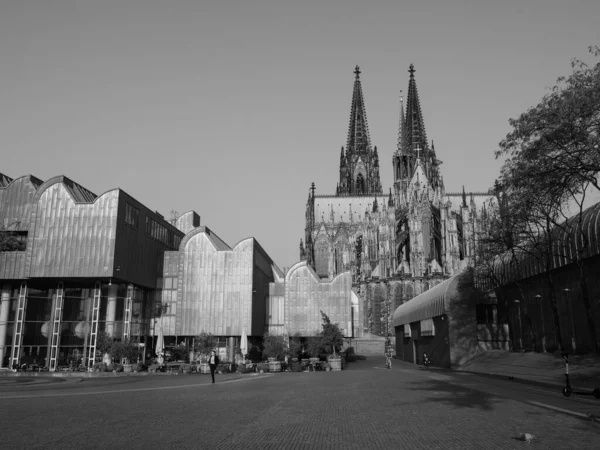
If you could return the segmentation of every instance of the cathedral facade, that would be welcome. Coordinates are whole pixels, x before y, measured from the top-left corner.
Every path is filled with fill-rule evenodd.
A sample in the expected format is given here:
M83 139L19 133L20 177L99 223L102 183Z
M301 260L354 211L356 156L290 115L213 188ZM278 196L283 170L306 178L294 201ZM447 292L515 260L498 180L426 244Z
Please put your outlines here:
M353 279L353 291L360 297L364 333L388 337L393 334L390 319L393 312L398 306L459 272L473 262L477 225L489 195L479 193L446 193L434 144L428 142L415 77L415 69L411 63L406 107L401 99L397 147L390 159L394 182L387 192L382 189L378 148L371 144L359 70L356 66L346 147L341 149L338 181L334 194L317 194L315 184L311 186L306 208L305 238L300 243L300 258L306 260L321 278L333 279L339 273L351 271Z

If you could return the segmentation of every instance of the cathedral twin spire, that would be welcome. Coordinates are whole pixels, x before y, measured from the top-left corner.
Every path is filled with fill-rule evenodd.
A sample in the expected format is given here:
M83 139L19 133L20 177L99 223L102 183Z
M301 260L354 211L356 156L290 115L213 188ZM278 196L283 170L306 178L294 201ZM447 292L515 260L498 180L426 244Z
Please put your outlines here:
M360 78L360 68L356 66L349 125L346 149L342 148L340 158L340 178L337 189L337 195L366 195L382 193L379 171L379 160L377 148L371 146L365 106Z
M361 71L356 65L346 148L342 147L340 157L340 176L335 195L363 195L382 194L377 147L372 147L369 132L360 76ZM417 165L417 159L421 161L424 172L435 189L441 184L438 168L439 162L436 157L433 143L429 147L415 77L415 69L412 63L409 68L409 84L405 108L403 96L400 100L400 118L397 147L394 157L394 174L396 195L400 195L405 191Z
M433 141L429 147L415 77L415 69L412 63L408 71L410 75L406 105L404 110L404 99L400 97L400 118L397 149L393 159L396 194L404 198L409 184L417 167L417 160L420 160L422 168L433 188L437 188L442 183L438 168L440 162L436 158Z

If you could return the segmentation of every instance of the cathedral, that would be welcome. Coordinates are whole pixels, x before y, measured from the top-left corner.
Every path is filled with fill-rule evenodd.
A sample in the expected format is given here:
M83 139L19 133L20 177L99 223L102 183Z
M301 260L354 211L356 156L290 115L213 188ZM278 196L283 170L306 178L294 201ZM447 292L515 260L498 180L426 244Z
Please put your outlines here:
M300 241L300 258L307 261L320 278L332 279L338 274L348 271L352 272L353 288L364 308L364 333L389 337L392 333L390 319L392 313L400 305L464 269L473 262L478 224L485 215L485 204L490 196L486 193L446 192L434 144L428 141L415 78L415 67L410 64L407 103L401 98L397 146L390 160L394 184L386 193L381 186L378 148L371 144L359 68L355 69L349 126L346 146L341 148L338 183L333 194L317 194L315 184L311 184L306 209L305 239Z

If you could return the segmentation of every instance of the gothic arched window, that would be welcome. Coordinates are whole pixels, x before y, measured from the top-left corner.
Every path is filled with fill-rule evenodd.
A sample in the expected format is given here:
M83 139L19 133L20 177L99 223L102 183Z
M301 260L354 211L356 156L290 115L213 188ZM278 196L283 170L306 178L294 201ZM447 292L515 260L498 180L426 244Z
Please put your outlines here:
M356 193L360 194L365 193L365 189L364 180L362 173L359 173L357 177L356 184Z

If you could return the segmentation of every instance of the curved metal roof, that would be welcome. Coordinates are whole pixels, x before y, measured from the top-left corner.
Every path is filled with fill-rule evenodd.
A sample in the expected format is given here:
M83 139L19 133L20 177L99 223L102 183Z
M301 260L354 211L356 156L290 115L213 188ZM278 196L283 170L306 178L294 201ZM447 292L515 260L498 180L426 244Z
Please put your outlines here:
M552 232L552 270L574 263L578 260L592 257L600 254L600 202L570 218L560 225L555 227ZM546 272L545 255L541 252L537 255L520 248L515 254L507 253L499 256L495 271L500 284L508 284L517 280L528 278Z
M439 316L448 312L450 303L456 296L459 277L464 273L461 272L431 288L423 293L399 306L395 311L393 315L393 326L395 327L414 322Z

